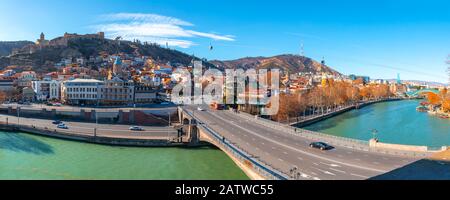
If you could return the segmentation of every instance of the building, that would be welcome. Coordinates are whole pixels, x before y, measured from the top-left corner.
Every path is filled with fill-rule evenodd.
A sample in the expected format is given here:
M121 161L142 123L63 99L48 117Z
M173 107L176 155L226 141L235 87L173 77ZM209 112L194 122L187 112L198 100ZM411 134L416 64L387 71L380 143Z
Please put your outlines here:
M48 80L34 81L32 83L32 88L34 92L36 95L36 100L38 101L59 100L61 96L60 94L61 86L61 82L57 80L50 80L46 79Z
M157 100L157 94L158 90L150 85L148 84L136 84L134 88L134 103L137 104L144 104L155 103Z
M113 71L112 71L115 76L122 77L123 74L122 63L121 59L118 57L117 57L113 65Z
M92 79L73 79L75 80L65 81L61 84L61 98L62 102L67 104L74 105L98 105L100 100L101 94L102 89L104 85L103 81Z
M366 76L359 76L355 75L351 74L353 75L349 75L349 79L351 79L353 81L360 79L362 80L364 84L366 84L370 82L370 77Z
M33 81L37 80L37 76L35 72L33 71L23 71L18 77L17 81L17 85L19 88L32 87L32 81Z
M46 34L42 33L41 32L40 37L36 42L36 45L41 46L45 46L49 45L49 41L45 39L45 35Z
M32 88L28 87L24 87L26 88L23 88L22 93L22 102L32 102L34 101L36 96L35 97L35 93Z
M125 105L132 104L134 99L134 82L132 81L125 81L119 78L119 77L115 77L110 80L105 81L104 86L101 90L101 104L106 105Z
M3 92L7 92L14 91L15 89L14 85L14 81L12 80L0 80L0 91Z

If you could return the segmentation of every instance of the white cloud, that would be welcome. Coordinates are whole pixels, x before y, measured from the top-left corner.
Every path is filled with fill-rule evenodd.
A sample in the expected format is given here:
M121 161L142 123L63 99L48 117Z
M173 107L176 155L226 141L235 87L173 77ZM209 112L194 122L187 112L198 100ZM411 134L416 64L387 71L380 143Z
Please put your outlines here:
M196 44L188 39L197 38L206 38L215 40L230 41L235 41L234 36L230 35L221 35L213 33L209 33L186 29L183 27L193 27L193 24L176 18L154 14L132 13L118 13L114 14L102 15L100 20L106 23L94 26L95 30L105 32L107 37L114 38L118 36L128 40L138 39L142 41L147 41L157 43L163 45L169 44L171 46L175 46L183 48L188 48Z

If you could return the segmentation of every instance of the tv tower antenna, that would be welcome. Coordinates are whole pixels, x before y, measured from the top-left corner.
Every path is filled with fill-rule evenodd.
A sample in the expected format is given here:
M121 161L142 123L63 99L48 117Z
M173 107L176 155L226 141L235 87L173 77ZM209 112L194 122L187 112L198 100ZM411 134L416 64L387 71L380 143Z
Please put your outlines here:
M300 56L304 57L304 45L302 40L301 47Z

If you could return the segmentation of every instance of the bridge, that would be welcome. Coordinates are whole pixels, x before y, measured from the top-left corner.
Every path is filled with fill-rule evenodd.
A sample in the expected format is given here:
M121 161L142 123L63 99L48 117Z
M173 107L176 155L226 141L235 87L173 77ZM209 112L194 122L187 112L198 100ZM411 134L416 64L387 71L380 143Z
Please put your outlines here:
M205 110L199 112L195 106L184 106L179 108L179 115L187 134L193 143L202 141L211 143L223 151L252 179L270 179L283 180L287 179L304 180L351 180L368 179L382 175L411 164L432 155L425 147L423 151L402 146L396 150L392 150L377 145L376 141L369 142L337 137L296 128L263 119L258 119L251 115L229 111ZM309 148L309 143L321 141L334 145L335 149L327 152Z
M435 89L422 89L420 90L408 92L405 94L409 97L416 97L422 94L426 93L430 93L439 94L439 90Z

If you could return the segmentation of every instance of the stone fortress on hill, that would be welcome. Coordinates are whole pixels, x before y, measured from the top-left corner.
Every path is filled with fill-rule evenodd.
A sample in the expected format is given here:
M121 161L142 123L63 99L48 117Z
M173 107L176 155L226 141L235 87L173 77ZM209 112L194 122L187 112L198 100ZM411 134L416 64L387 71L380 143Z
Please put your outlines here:
M54 39L50 40L47 40L44 33L41 33L39 39L36 40L35 44L28 45L21 49L16 49L12 52L13 56L14 54L27 53L31 54L44 47L67 47L69 42L69 40L78 39L105 39L105 33L103 32L99 32L95 34L84 34L68 33L66 32L63 37L58 37Z
M41 46L39 47L48 46L67 46L70 39L103 39L106 37L105 36L104 32L99 32L96 34L87 34L81 35L74 33L73 34L65 32L64 36L56 38L50 41L45 39L45 34L43 33L41 33L40 38L35 42L36 46Z

